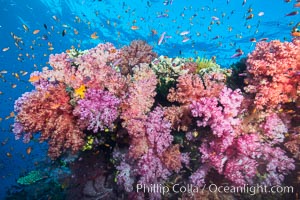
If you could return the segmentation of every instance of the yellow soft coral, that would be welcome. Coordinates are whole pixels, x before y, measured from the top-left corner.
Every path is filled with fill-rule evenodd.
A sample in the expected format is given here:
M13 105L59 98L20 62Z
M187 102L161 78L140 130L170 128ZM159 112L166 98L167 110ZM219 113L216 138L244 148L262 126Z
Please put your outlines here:
M203 69L206 69L216 67L217 65L212 59L208 59L197 57L196 61L194 62L196 62L198 66L197 67L197 72L198 72Z
M82 85L78 88L74 90L76 91L74 91L76 96L79 96L80 98L84 98L84 97L86 90L86 89L85 85Z

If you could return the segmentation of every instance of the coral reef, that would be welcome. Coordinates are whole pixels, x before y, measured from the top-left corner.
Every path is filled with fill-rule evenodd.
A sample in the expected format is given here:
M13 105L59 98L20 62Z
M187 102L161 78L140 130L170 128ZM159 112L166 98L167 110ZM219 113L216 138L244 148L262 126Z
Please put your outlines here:
M157 57L150 46L142 41L133 41L130 45L120 49L115 48L111 43L101 44L94 48L84 51L73 49L61 54L51 55L49 62L53 69L44 68L42 72L33 72L29 80L35 88L33 91L25 93L15 102L14 110L16 114L15 122L12 127L16 139L23 137L23 142L28 142L40 133L39 141L48 141L49 147L48 154L52 160L61 159L70 153L80 155L70 164L74 174L68 181L78 186L71 186L69 199L150 199L225 198L234 199L249 198L241 194L211 194L204 190L199 194L188 194L172 192L166 194L148 191L137 191L138 183L148 188L155 184L169 188L190 184L201 187L209 184L237 186L261 184L267 186L290 184L299 189L299 177L293 174L299 174L300 144L299 130L300 114L299 84L300 58L300 39L295 39L291 42L281 42L276 40L268 42L259 42L253 52L229 69L222 68L213 60L185 58L170 58L166 56Z

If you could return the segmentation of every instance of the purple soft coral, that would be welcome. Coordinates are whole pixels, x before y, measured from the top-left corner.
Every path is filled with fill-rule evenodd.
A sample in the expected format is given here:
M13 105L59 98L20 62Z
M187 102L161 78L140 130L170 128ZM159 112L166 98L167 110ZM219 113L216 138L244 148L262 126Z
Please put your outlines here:
M79 117L79 122L82 128L86 128L86 125L88 130L93 130L94 134L101 130L108 128L113 129L113 123L119 115L118 111L118 107L120 102L119 99L107 91L92 89L88 89L85 95L84 99L79 100L78 103L73 112L74 115Z
M150 146L154 148L156 150L157 154L161 156L164 151L169 147L173 140L173 136L169 133L171 133L171 125L167 120L163 119L163 115L164 115L163 111L161 108L157 107L156 109L149 114L146 125L146 130L148 141L150 142Z
M152 149L148 149L150 150L139 160L137 168L138 171L141 176L139 183L148 185L149 184L159 183L164 180L166 180L171 173L170 172L163 164L160 159L156 156Z

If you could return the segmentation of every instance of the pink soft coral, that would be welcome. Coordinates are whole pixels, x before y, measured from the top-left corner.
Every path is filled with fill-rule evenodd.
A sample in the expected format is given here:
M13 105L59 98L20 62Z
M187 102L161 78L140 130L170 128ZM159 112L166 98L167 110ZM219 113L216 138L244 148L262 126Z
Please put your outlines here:
M132 80L129 84L128 93L127 97L124 100L121 105L122 112L121 117L124 121L123 126L125 127L129 126L129 121L135 119L144 118L145 120L145 115L149 112L154 102L154 98L156 94L155 90L156 88L157 81L155 73L146 65L141 65L134 68L134 74ZM128 133L135 135L136 130L133 130Z
M48 79L52 82L57 81L62 82L73 88L78 88L83 85L93 88L102 89L107 89L114 94L118 96L122 96L126 90L126 78L122 76L119 72L117 72L115 64L120 57L120 51L115 48L111 43L106 43L104 44L100 44L94 48L90 49L82 55L74 58L70 58L68 54L64 53L52 55L50 55L49 63L53 69L44 68L41 76L46 79Z
M96 47L88 50L89 52L77 58L75 61L78 66L75 76L75 80L79 80L77 86L78 87L83 84L89 87L100 89L107 89L114 94L118 96L119 95L124 94L126 87L125 83L125 78L119 73L116 70L115 62L120 58L120 51L115 48L113 44L109 43L100 44Z
M204 127L209 125L212 129L214 135L218 137L227 136L232 135L230 136L235 136L234 130L233 126L239 125L239 119L235 117L238 115L241 104L243 100L243 96L239 90L233 91L225 86L220 93L219 99L215 97L203 97L198 100L193 102L190 106L193 117L198 118L197 123L198 126L202 126ZM220 102L222 106L218 106Z
M270 186L271 185L281 185L281 184L284 180L284 176L290 173L290 171L294 170L295 169L294 160L285 155L285 151L278 147L272 147L269 145L265 145L261 147L262 155L262 159L266 160L265 161L266 167L266 177L263 181L263 183Z
M273 113L267 117L266 121L262 126L263 131L263 135L267 137L271 142L275 144L278 143L282 143L284 140L284 134L288 132L287 126L283 123L283 121L279 118L277 114Z
M137 168L138 172L141 176L139 183L144 184L151 185L149 184L159 183L163 180L166 180L171 173L170 172L164 165L159 158L153 151L151 148L146 154L142 156L138 163Z
M121 119L123 119L122 125L127 131L132 142L130 148L130 154L132 158L137 158L147 151L148 147L145 134L146 134L146 130L145 126L147 115L154 103L154 98L156 94L155 90L157 82L156 76L154 72L146 65L137 66L133 69L134 73L132 79L129 83L128 89L128 93L121 104Z
M162 156L162 153L169 147L173 140L173 136L171 134L171 125L167 120L163 119L163 115L164 115L163 111L161 108L157 107L156 109L149 114L146 124L145 123L146 129L146 133L149 143L150 147L152 147L159 156Z

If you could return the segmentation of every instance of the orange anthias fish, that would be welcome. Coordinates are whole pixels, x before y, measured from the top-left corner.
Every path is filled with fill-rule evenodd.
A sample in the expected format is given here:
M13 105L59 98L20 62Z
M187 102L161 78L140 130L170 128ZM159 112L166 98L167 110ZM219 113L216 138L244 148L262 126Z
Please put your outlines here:
M154 29L151 30L152 35L157 35L157 31Z
M15 116L14 112L10 112L10 115L9 115L11 118Z
M40 80L41 77L37 75L33 76L31 76L29 80L29 82L35 82L39 80Z
M131 30L138 30L140 28L137 26L133 25L132 27L131 25Z
M37 29L38 30L34 30L33 33L33 34L37 34L41 31Z
M28 147L26 150L26 153L29 155L31 153L32 149L32 147Z
M92 33L90 37L93 39L96 39L100 36L97 36L97 32L94 32L93 35Z

